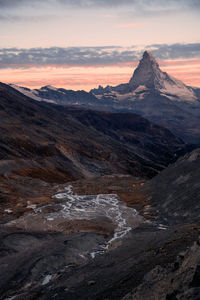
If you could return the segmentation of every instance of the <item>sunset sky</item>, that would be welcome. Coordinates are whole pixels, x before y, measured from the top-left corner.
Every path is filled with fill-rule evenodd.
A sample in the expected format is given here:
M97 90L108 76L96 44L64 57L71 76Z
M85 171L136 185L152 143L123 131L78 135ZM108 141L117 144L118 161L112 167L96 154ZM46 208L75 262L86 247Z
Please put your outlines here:
M99 85L114 85L127 82L131 76L144 50L150 50L159 62L162 69L177 78L183 80L187 85L200 86L200 0L84 0L0 0L0 81L7 83L12 83L33 88L50 84L59 87L63 87L67 89L83 89L88 90Z

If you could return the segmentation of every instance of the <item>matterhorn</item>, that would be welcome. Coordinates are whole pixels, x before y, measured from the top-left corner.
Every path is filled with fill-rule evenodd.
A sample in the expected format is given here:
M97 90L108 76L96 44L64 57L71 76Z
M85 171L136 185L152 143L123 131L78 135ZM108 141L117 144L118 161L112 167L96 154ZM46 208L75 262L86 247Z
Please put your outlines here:
M127 92L127 97L123 97L123 99L130 99L131 96L133 100L137 100L137 92L140 92L140 99L142 98L141 95L142 90L145 94L149 90L154 91L158 91L172 100L178 100L185 101L189 102L197 100L197 96L192 88L187 86L181 81L174 78L161 70L158 63L154 57L149 51L145 51L140 61L138 66L135 70L129 82L129 83L121 85L114 87L107 86L103 91L101 88L101 92L109 92L111 97L112 90L117 97L116 92L120 94L126 94ZM99 89L95 90L92 91L99 95ZM133 94L130 96L130 92Z

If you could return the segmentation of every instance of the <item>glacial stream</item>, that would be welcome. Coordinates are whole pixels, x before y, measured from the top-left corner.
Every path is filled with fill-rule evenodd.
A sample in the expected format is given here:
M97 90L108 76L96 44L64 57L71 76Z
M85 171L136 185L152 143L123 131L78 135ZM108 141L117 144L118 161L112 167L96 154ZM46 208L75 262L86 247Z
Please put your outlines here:
M93 224L92 231L94 232L94 236L86 236L86 240L81 240L82 237L78 236L74 244L71 249L74 249L74 256L71 254L69 246L69 263L64 263L62 267L59 267L57 272L53 267L43 273L39 283L43 286L48 285L58 274L64 272L74 264L74 260L80 262L86 261L89 259L94 259L96 256L101 255L113 248L118 246L126 235L134 228L138 226L138 223L144 222L144 218L140 216L134 208L128 207L125 204L116 194L81 195L73 194L73 187L68 184L63 192L57 193L51 197L56 200L46 204L28 204L27 208L33 210L23 216L10 222L9 225L16 226L30 230L37 230L37 228L45 230L55 230L59 224L67 224L68 221L72 223L76 220L81 223L87 221L87 224ZM101 237L98 237L98 229L102 227L109 235L100 234ZM23 294L18 294L4 300L12 300ZM87 226L85 230L87 233ZM89 246L87 249L87 242Z
M95 249L91 254L92 259L98 254L102 253L107 250L115 241L120 239L124 237L133 227L133 220L139 213L134 209L126 206L119 198L116 194L109 194L87 195L78 195L73 193L71 184L65 188L66 192L54 195L55 198L64 200L62 204L61 203L62 208L61 210L53 213L48 214L47 220L53 220L59 217L73 220L76 219L85 219L90 220L100 216L108 218L114 225L115 230L112 238L104 245L100 245L100 249Z

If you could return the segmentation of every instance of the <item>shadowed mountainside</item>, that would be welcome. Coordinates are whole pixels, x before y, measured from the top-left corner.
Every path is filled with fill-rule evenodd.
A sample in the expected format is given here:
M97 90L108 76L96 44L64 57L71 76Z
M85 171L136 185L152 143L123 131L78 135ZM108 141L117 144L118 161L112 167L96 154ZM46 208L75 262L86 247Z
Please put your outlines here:
M185 144L180 140L174 137L168 130L153 124L139 116L132 114L117 114L79 110L43 103L39 103L34 101L27 101L27 98L7 85L0 84L0 126L1 136L0 141L1 175L13 172L18 174L49 179L55 172L55 177L59 181L84 177L92 177L112 173L129 173L140 176L151 176L161 169L169 163L175 160L175 156L181 150L185 148Z
M18 205L19 215L27 200L43 202L49 202L51 186L56 183L62 183L83 178L93 178L104 175L121 173L146 178L151 177L175 160L183 152L188 151L188 146L166 129L152 123L137 115L131 114L100 112L64 107L43 102L33 101L14 89L4 84L0 84L0 182L1 204L0 211L4 210L9 204Z
M166 223L182 222L199 221L200 211L200 186L199 179L200 157L200 150L199 148L189 153L177 160L177 162L169 166L151 180L145 183L143 187L138 189L136 192L146 198L151 205L151 209L149 209L149 215L153 211L158 211L159 217L164 218Z
M134 114L100 112L70 108L33 101L10 87L0 83L0 211L1 215L0 236L0 300L15 296L15 300L74 299L132 299L137 296L140 300L145 296L151 299L152 293L150 287L154 288L155 296L160 295L159 282L163 284L162 295L163 299L175 299L174 295L188 295L188 299L199 292L198 243L186 253L182 253L198 238L200 232L199 223L199 149L195 150L162 171L161 170L190 148L169 131ZM92 259L90 254L113 236L113 225L101 215L91 220L68 219L60 217L57 224L50 217L48 221L45 217L59 211L59 207L63 208L62 199L55 198L55 194L66 192L66 183L71 183L75 193L88 194L88 203L93 199L98 199L97 194L117 194L130 206L137 209L140 215L131 219L136 223L124 238L118 241L108 250ZM187 272L188 276L184 280L184 287L181 284L183 277L181 272ZM145 183L145 179L152 177L160 171L158 175ZM181 254L183 258L181 264L176 257ZM68 193L69 200L76 196ZM125 175L116 175L112 173L120 173ZM131 174L138 178L126 175Z

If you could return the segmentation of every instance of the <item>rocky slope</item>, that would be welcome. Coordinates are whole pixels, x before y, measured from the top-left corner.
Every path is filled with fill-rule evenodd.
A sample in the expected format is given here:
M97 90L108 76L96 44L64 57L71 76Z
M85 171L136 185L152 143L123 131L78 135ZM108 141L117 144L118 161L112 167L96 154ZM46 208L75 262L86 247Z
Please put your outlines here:
M57 299L124 299L144 299L143 295L151 299L188 299L199 296L199 242L190 250L186 251L198 238L200 233L199 214L199 148L179 159L176 163L161 171L165 167L188 149L185 144L167 130L148 121L137 115L126 113L108 113L77 109L33 101L10 87L0 84L0 166L0 266L0 299L32 300ZM150 182L148 179L159 172ZM181 255L181 261L177 259L177 255Z
M151 123L144 119L136 115L128 114L120 114L102 113L65 108L46 104L42 104L32 101L28 102L26 97L5 85L1 84L0 96L1 114L1 137L0 150L2 169L1 174L8 172L14 168L13 163L13 158L15 161L15 172L27 163L27 173L31 172L31 163L35 169L40 165L41 167L41 179L45 168L49 168L53 173L56 169L57 174L62 178L62 172L65 176L65 181L69 175L70 179L97 175L106 173L123 172L127 173L134 169L138 171L138 175L144 169L149 170L149 175L160 169L174 159L174 155L185 146L183 142L175 137L167 130ZM55 158L53 162L55 166L52 165L51 160ZM28 171L29 162L30 164L30 170Z
M152 209L159 210L159 215L165 218L167 223L180 222L188 222L191 220L199 220L200 212L200 184L198 179L199 175L200 161L200 149L197 149L192 152L179 159L176 163L171 165L162 172L147 183L144 186L140 191L149 200L152 205Z
M168 230L167 227L173 224L180 224L193 223L193 228L199 228L200 204L200 185L198 180L200 163L200 149L197 149L181 158L174 164L168 167L157 176L143 186L138 188L137 192L148 200L148 207L144 208L144 215L157 222L161 222L166 225L163 229ZM146 298L154 300L155 299L200 299L200 274L199 270L200 260L200 243L198 239L192 247L180 253L174 262L163 267L159 264L150 272L145 275L141 284L123 298L123 300L140 299Z
M1 232L2 255L1 260L2 267L0 271L1 283L0 287L1 293L0 299L15 296L17 300L26 299L43 299L73 299L96 299L135 299L144 299L144 295L152 299L199 299L199 290L200 284L198 275L199 257L199 246L194 246L191 251L184 253L198 238L200 227L194 224L171 227L166 230L161 230L149 225L144 225L131 231L123 243L116 248L94 258L85 257L87 252L103 241L103 236L92 233L81 233L69 236L61 234L24 231L4 228ZM189 297L196 294L196 298Z
M168 130L153 124L141 117L133 114L115 114L68 108L56 105L41 103L31 100L11 87L1 84L0 89L0 176L1 210L6 209L10 202L19 205L19 198L22 203L18 209L20 213L24 201L33 199L47 202L51 193L47 192L53 184L65 182L82 178L89 178L116 173L127 174L147 178L151 177L168 164L176 159L182 151L187 151L187 147L181 140L174 137Z
M81 180L69 183L73 186L74 194L63 195L65 185L53 188L61 193L58 199L52 198L51 205L36 204L34 213L29 211L22 217L16 217L0 227L1 253L0 286L1 294L0 299L11 297L17 299L66 299L144 299L144 296L152 300L157 299L199 299L200 291L199 266L199 236L200 232L199 215L200 203L199 194L199 179L197 175L199 171L199 148L181 158L176 163L171 165L151 180L146 182L126 176L111 176L98 178L98 180L88 179ZM96 250L113 236L114 227L104 218L95 217L96 225L91 218L89 224L72 223L72 228L79 228L80 232L67 232L66 218L60 218L60 224L58 228L51 217L58 216L60 202L62 197L68 197L71 202L74 195L80 202L77 212L73 211L74 218L84 204L83 199L88 199L86 204L92 203L97 194L102 196L107 193L108 203L111 203L110 193L118 194L131 208L137 208L140 217L131 229L123 238L119 238L109 249L105 249L100 253ZM42 211L44 216L48 216L52 226L47 231L45 221L40 227L38 218ZM87 195L88 197L78 196L74 193ZM91 253L98 253L92 258ZM94 208L93 203L89 211ZM39 227L35 230L35 223ZM34 218L37 222L33 222Z
M184 252L180 253L175 261L164 268L158 265L150 272L146 274L143 280L143 283L141 284L130 293L123 297L123 300L132 300L147 299L151 300L160 299L166 299L168 300L173 299L192 300L190 299L197 300L200 298L200 241L198 240L193 246Z

